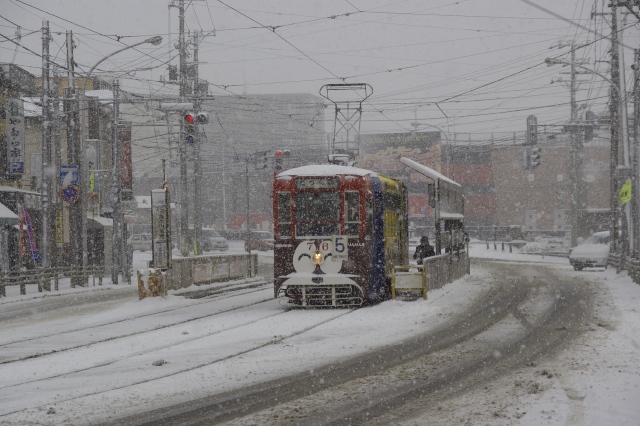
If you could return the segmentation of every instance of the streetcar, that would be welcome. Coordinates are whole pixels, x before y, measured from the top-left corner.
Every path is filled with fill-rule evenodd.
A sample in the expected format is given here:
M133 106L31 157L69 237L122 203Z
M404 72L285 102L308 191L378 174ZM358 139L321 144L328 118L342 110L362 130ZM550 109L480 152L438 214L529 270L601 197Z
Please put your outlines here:
M273 192L274 224L274 292L276 298L282 293L292 306L314 307L360 306L382 300L390 296L390 276L395 266L408 264L408 221L407 188L402 182L368 170L338 165L315 165L295 168L280 173L274 177Z

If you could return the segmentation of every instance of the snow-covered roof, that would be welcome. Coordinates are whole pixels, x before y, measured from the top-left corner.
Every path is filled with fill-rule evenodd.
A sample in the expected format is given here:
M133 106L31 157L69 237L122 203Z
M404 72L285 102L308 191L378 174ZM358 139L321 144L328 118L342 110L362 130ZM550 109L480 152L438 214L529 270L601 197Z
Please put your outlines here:
M97 97L101 103L106 104L111 103L113 100L113 92L109 90L88 90L86 91L85 92L85 96L88 97Z
M144 209L150 209L151 207L151 196L135 196L135 199L137 203L137 208Z
M461 188L461 185L438 172L430 168L405 157L401 157L400 161L404 164L408 166L422 174L434 180L440 180L456 186Z
M24 103L24 113L25 117L42 117L42 101L40 97L32 97L24 96L20 98ZM87 97L95 97L99 98L99 102L104 104L108 104L112 102L113 98L113 93L108 90L89 90L85 92Z
M100 216L94 216L92 217L88 217L86 218L91 219L103 226L112 227L113 225L113 219Z
M22 97L24 104L24 113L25 117L42 117L42 112L41 99L37 97Z
M0 203L0 225L13 225L17 224L19 220L18 216L9 209L9 208L4 205Z
M41 196L41 194L37 192L25 190L9 186L0 185L0 192L15 192L34 195Z
M378 176L375 172L368 170L348 166L332 165L310 165L295 168L282 172L277 176L326 176L345 175L368 176Z
M137 203L137 208L142 209L150 209L151 207L151 196L135 196L135 199ZM170 203L170 208L175 208L175 203Z
M464 215L459 213L455 213L443 212L440 214L440 218L443 219L457 219L462 220L464 219Z

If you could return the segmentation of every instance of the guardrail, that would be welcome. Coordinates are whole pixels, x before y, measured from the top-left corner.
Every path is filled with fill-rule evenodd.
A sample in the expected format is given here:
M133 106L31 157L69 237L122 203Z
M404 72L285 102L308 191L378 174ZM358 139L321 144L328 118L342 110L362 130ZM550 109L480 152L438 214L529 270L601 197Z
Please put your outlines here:
M426 300L428 291L442 288L445 284L450 283L470 273L470 261L467 249L423 259L423 264L420 266L399 266L395 267L391 279L391 284L392 298L395 299L397 293L406 292L413 292L420 291ZM417 269L417 272L411 273L410 269Z
M491 250L491 245L493 245L493 250L498 251L498 250L505 251L505 247L508 249L509 253L513 253L513 247L520 248L526 244L524 242L516 241L485 241L487 250ZM546 249L548 250L528 251L521 252L521 254L538 255L543 257L547 256L560 257L568 257L570 253L570 249Z
M234 279L240 279L257 276L258 263L257 254L231 254L207 255L185 258L172 258L172 268L169 272L169 278L166 289L175 290L188 287L194 284L206 284Z
M618 254L613 253L609 253L607 262L607 266L611 268L614 268L619 271L621 269L621 256Z
M510 242L505 242L503 241L499 242L494 240L492 243L493 245L493 249L497 251L498 250L498 246L501 246L501 250L505 252L505 244L507 245L510 253L512 253L513 248L513 244ZM486 243L487 250L490 250L490 241L487 240Z
M624 270L628 271L628 274L632 279L635 284L640 284L640 260L614 253L609 253L608 258L607 267L616 269L618 273Z
M458 279L465 275L470 273L470 261L468 253L468 249L431 257L423 259L423 265L426 272L428 290L432 290L441 288L446 284Z
M625 265L629 275L635 283L640 284L640 260L630 258L626 258Z
M87 284L91 278L94 287L97 279L100 286L102 286L103 278L106 273L106 268L99 266L89 266L85 267L58 267L38 268L30 270L20 271L11 271L0 274L0 297L6 297L6 287L16 285L20 286L20 295L26 295L26 284L37 284L39 292L46 291L51 291L52 282L54 291L59 291L59 280L67 278L71 279L71 286L75 288L75 283L79 282Z

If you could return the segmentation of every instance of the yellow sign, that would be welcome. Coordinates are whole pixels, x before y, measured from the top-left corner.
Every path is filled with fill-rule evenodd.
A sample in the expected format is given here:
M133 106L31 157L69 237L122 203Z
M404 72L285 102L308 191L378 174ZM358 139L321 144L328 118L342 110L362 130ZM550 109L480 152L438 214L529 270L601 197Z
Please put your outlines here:
M95 171L93 170L91 170L89 178L89 190L90 192L94 192L95 184Z
M632 196L632 182L630 178L622 187L620 190L619 194L621 205L621 206L631 200Z

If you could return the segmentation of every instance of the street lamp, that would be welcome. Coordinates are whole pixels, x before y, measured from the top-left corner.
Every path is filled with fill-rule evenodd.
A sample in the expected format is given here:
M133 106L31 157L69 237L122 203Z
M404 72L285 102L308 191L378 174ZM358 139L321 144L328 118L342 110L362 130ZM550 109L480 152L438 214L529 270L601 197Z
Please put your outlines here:
M619 85L604 75L594 70L577 63L554 58L546 58L545 63L549 66L560 64L573 66L581 69L593 74L597 75L611 84L612 92L610 126L611 131L610 180L610 213L611 217L610 222L611 251L615 253L617 250L617 224L618 218L616 193L617 189L616 180L616 170L618 167L619 134L624 135L623 120L619 120L618 115L618 104L622 98ZM617 130L617 125L621 126L621 131ZM615 93L615 99L612 97ZM624 161L628 161L627 157Z
M615 85L613 81L604 75L592 69L586 67L580 64L574 62L574 63L555 58L546 58L545 62L547 66L560 65L558 64L564 65L568 65L577 67L582 69L590 73L597 75L602 78L606 81L610 83L613 90L615 90L618 95L620 95L620 89Z
M112 199L111 201L113 210L112 245L112 283L117 285L120 262L115 261L123 254L120 228L123 221L121 215L120 200L119 157L117 127L118 116L117 101L114 95L113 120L112 165ZM82 177L82 191L83 195L80 197L82 220L82 228L83 266L87 266L87 202L86 197L88 188L87 181L87 173L84 163L86 160L86 127L84 121L84 114L80 113L80 120L82 124L81 129L81 148L82 156L79 160L79 172ZM107 59L124 51L145 44L159 45L163 40L162 36L154 36L143 41L126 46L109 54L101 59L93 65L86 75L80 96L81 98L81 105L87 105L85 93L87 84L95 68Z

